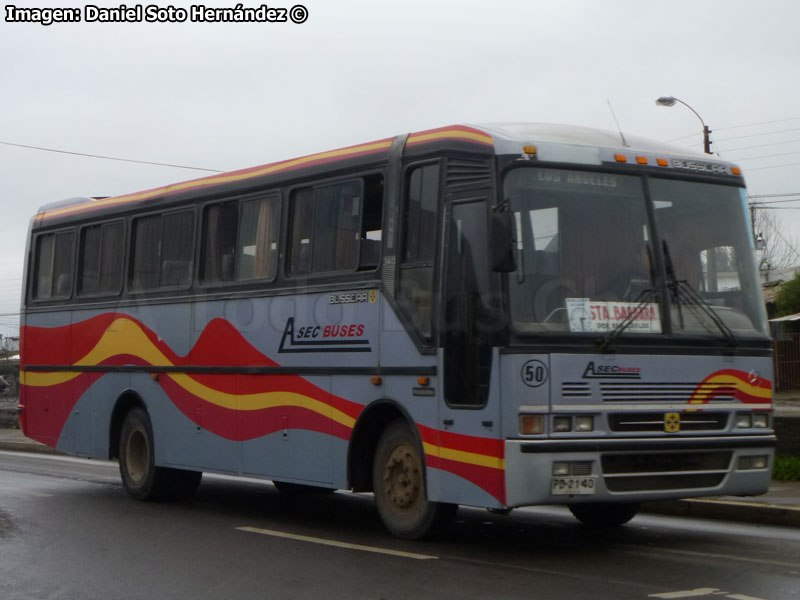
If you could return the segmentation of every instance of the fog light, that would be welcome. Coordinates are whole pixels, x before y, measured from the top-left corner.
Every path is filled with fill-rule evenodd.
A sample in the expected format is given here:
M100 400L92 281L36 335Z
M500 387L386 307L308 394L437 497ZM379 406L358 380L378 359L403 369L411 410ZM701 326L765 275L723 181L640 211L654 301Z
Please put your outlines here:
M552 466L552 474L555 476L568 476L570 473L570 464L567 462L554 462Z
M754 414L753 417L753 428L768 428L769 424L769 414Z
M764 455L758 456L743 456L739 458L738 466L739 470L763 470L768 468L768 456Z
M553 418L553 432L559 433L568 432L572 431L572 418L567 416L558 416Z
M748 413L740 413L737 415L736 428L748 428L752 427L752 415Z
M520 433L526 435L542 434L544 431L544 415L528 415L522 414L519 419L520 427Z
M593 416L577 416L575 424L575 430L578 432L589 432L593 431Z

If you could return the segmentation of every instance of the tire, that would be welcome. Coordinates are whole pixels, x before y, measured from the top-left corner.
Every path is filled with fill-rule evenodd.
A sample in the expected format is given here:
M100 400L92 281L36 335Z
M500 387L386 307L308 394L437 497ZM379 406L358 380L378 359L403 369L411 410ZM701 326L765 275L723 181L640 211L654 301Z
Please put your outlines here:
M273 480L274 486L282 493L289 495L318 494L329 494L335 492L335 489L318 486Z
M611 527L620 526L630 521L638 512L640 507L640 503L590 503L588 504L579 504L569 505L569 509L575 517L585 525L596 528Z
M418 443L404 420L396 420L386 429L378 442L373 465L373 483L376 505L380 516L386 528L395 536L406 539L423 539L443 530L452 522L457 510L457 505L427 501L427 495L422 454Z
M190 498L199 486L202 476L202 472L191 471L154 466L154 447L151 421L147 412L141 408L132 408L124 419L119 438L119 468L123 486L127 494L136 500L181 500Z

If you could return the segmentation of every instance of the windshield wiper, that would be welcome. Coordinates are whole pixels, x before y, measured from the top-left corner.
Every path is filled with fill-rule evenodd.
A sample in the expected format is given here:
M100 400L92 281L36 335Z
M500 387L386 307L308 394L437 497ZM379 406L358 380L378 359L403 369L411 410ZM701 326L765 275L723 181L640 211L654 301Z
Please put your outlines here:
M611 331L605 336L597 341L598 347L601 352L605 352L611 343L625 331L628 327L642 312L650 303L650 301L656 294L656 289L649 288L642 291L637 297L635 301L638 302L637 306L628 314L626 318L622 321Z
M681 328L684 329L683 317L681 310L681 297L689 308L699 308L702 314L707 315L719 330L729 346L733 347L738 346L738 340L733 332L713 309L691 285L685 280L678 280L675 274L667 242L662 240L667 278L667 286L672 293L681 323ZM697 310L692 310L693 314L698 315ZM698 317L699 322L704 321Z

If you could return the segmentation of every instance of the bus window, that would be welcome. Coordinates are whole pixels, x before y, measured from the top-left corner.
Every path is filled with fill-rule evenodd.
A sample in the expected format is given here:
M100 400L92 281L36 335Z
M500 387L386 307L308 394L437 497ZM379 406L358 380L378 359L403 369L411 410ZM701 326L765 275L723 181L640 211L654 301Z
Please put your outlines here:
M234 266L238 220L238 202L232 202L209 206L205 212L204 244L202 282L217 282L234 280L235 272Z
M74 241L75 235L73 231L69 231L40 236L37 241L37 251L35 285L33 297L40 300L63 298L67 298L71 295L73 274L73 263Z
M432 336L433 296L433 279L439 194L439 164L429 164L411 170L407 180L406 202L403 217L403 237L401 249L401 260L398 284L398 299L405 310L414 321L413 326L427 342Z
M80 258L80 272L79 291L81 295L118 293L122 286L124 227L124 222L117 222L90 226L83 229L81 237Z
M242 202L237 247L237 280L258 279L272 279L276 275L278 252L278 213L279 205L277 197L271 197Z
M383 175L371 175L360 179L300 189L293 193L290 209L291 235L289 242L288 270L291 275L304 275L320 273L376 269L379 263L382 234Z
M133 227L134 246L133 251L133 271L131 281L131 288L136 291L154 289L160 287L171 287L188 285L191 279L194 232L194 213L189 210L176 213L150 216L134 220Z

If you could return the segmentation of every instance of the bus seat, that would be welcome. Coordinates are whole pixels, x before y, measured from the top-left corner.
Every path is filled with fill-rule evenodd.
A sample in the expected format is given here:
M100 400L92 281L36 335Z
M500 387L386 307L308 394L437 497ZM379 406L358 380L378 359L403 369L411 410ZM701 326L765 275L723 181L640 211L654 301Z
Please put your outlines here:
M361 239L360 242L360 250L359 269L371 269L376 267L379 265L380 253L380 240Z

